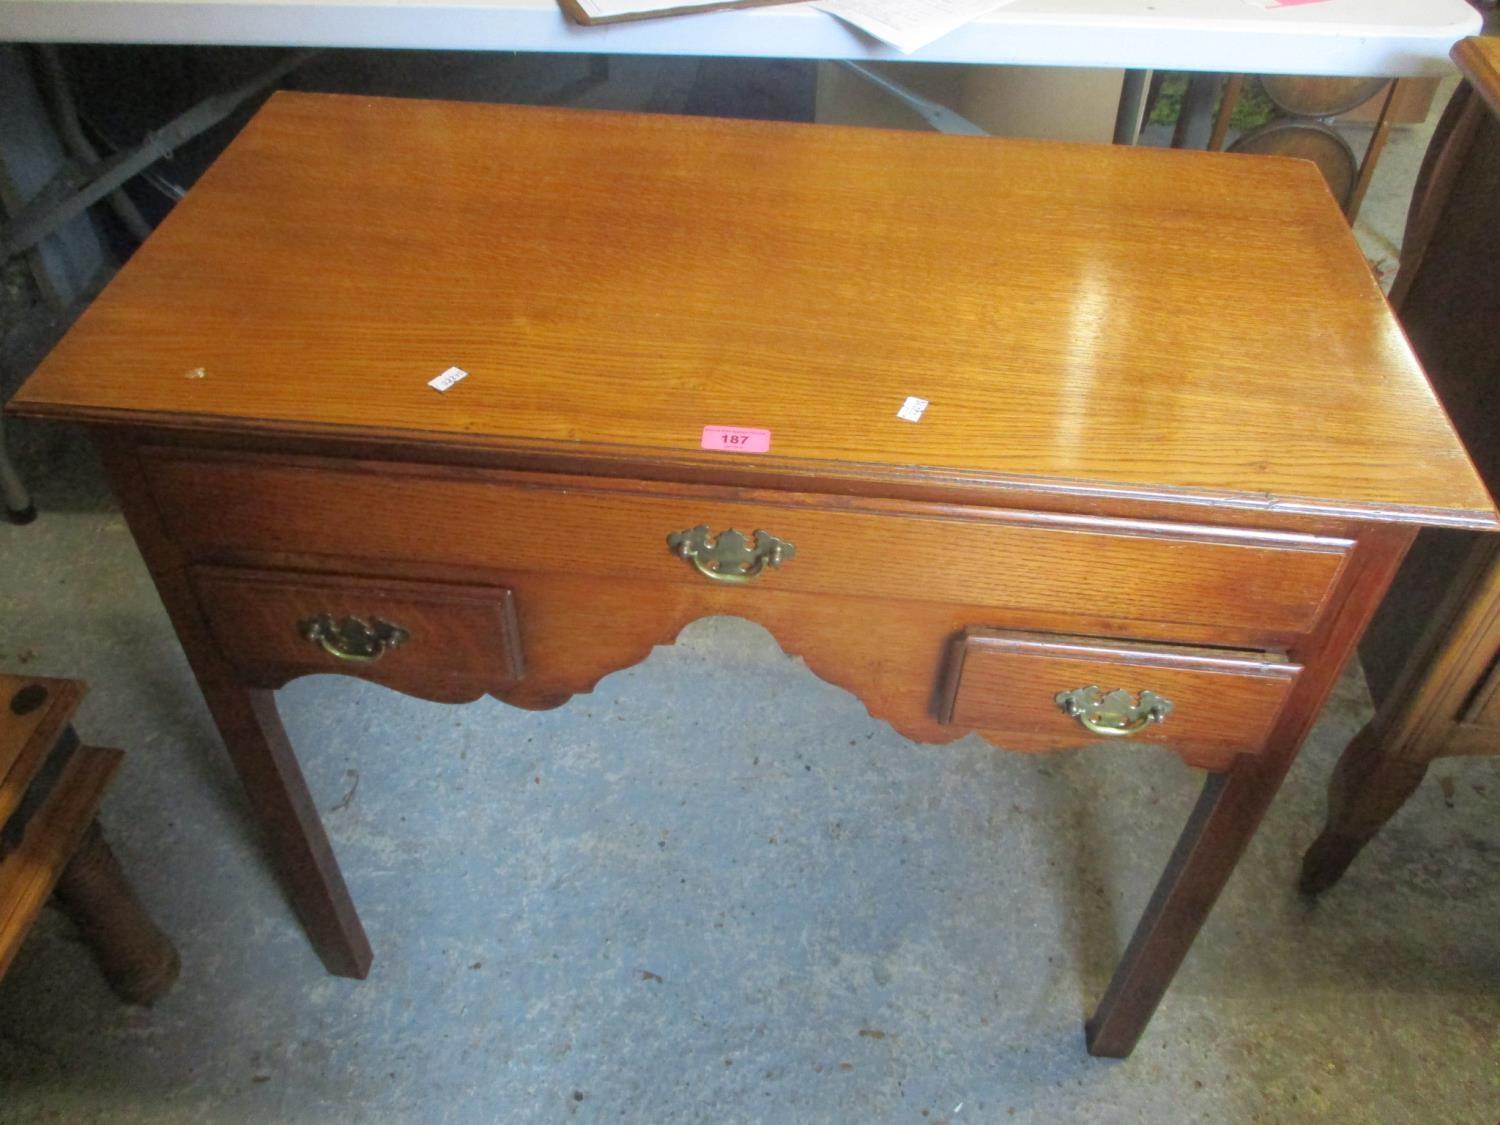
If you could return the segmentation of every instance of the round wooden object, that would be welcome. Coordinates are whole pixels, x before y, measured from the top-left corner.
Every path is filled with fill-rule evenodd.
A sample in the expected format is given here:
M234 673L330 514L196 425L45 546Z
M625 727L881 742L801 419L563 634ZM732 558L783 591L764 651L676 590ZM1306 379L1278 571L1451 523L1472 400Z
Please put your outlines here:
M1356 179L1358 164L1353 151L1341 135L1331 128L1320 123L1305 121L1274 121L1242 136L1228 149L1232 152L1287 156L1309 160L1317 165L1335 198L1342 205L1347 199Z
M126 1002L148 1005L170 989L181 972L178 951L142 908L95 820L88 828L77 850L61 874L54 892L61 906L78 927L112 989Z
M1331 117L1348 111L1368 101L1390 82L1387 78L1314 77L1283 75L1263 75L1259 80L1263 90L1271 102L1288 114L1305 117Z

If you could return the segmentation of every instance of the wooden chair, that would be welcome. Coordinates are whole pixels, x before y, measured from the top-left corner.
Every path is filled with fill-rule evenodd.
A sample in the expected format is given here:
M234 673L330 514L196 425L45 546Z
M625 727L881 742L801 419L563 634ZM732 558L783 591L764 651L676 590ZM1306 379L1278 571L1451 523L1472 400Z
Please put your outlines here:
M1304 858L1300 887L1312 895L1333 886L1359 852L1416 789L1433 758L1500 753L1500 544L1494 536L1424 530L1418 538L1359 649L1377 706L1376 717L1348 745L1331 779L1329 821ZM1441 119L1419 176L1392 298L1406 331L1492 494L1500 493L1500 173L1500 39L1475 39L1460 42L1452 52L1466 78Z

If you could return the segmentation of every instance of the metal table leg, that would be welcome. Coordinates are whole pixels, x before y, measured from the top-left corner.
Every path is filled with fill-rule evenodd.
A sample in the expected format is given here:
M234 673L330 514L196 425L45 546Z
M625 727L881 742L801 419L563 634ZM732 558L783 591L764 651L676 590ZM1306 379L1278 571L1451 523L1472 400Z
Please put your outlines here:
M0 495L3 499L8 520L16 524L25 524L35 519L36 511L28 491L10 460L5 445L3 422L0 422Z
M1140 129L1141 119L1150 79L1151 71L1142 69L1128 69L1124 72L1113 137L1114 144L1134 145Z

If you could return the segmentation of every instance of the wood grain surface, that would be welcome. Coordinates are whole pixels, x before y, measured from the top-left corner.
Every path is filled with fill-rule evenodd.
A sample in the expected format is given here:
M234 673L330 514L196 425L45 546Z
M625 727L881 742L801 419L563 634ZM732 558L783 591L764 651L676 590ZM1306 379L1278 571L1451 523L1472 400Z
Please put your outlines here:
M942 688L956 638L976 629L1112 638L1042 660L1055 671L1169 674L1185 718L1162 745L1214 773L1088 1032L1095 1054L1128 1054L1261 817L1420 522L1491 528L1497 515L1315 170L1295 161L781 125L283 94L271 100L20 393L21 410L93 423L123 508L315 946L332 973L365 976L371 951L267 687L292 664L285 617L334 597L343 613L381 599L435 623L513 603L525 673L505 682L476 634L446 652L426 649L392 685L458 699L486 690L520 707L553 707L710 613L744 616L911 738L942 743L973 729L1012 749L1056 749L1058 731L1013 721L1014 687L1047 679L1016 666L963 687L964 714L946 723ZM745 586L710 581L667 548L667 535L703 524L789 539L797 554ZM698 448L705 425L769 428L770 450L756 455ZM1225 701L1232 736L1218 741L1201 708ZM247 629L277 635L246 662L236 647ZM470 374L442 394L426 382L453 364ZM895 417L907 395L931 402L919 423Z
M363 565L369 561L478 567L503 575L568 573L610 582L652 581L701 588L709 582L667 547L668 534L706 524L712 532L766 530L794 544L796 557L747 586L746 599L776 591L984 605L1070 617L1084 615L1125 621L1303 632L1313 625L1345 561L1348 539L949 506L893 503L694 486L615 483L576 477L413 467L375 473L330 459L294 463L243 455L228 459L166 455L147 459L147 475L171 534L199 561L215 561L228 551L324 556L321 569Z
M521 677L522 662L513 598L506 588L359 579L345 576L196 567L190 578L220 649L252 685L275 688L300 675L322 673L354 675L435 701L462 702L505 687ZM366 664L343 661L303 635L302 622L320 615L385 621L405 631L405 641Z
M1317 172L1300 162L1209 154L891 133L882 131L280 93L256 117L15 398L17 409L47 416L213 429L373 438L557 454L612 449L691 460L706 474L748 460L893 475L919 466L935 478L1074 482L1115 496L1154 492L1373 517L1491 526L1496 516ZM699 451L704 425L770 428L767 455ZM452 364L471 373L444 395L426 382ZM895 417L909 394L932 402L919 424Z
M1500 114L1500 39L1489 37L1470 37L1461 40L1453 46L1451 56L1461 69L1465 78L1474 91L1478 93L1495 113Z
M4 824L15 811L37 771L50 753L84 697L87 687L79 680L22 676L0 673L0 824ZM15 702L22 691L32 697Z
M1093 685L1106 692L1122 688L1137 697L1147 689L1172 702L1173 710L1162 720L1129 737L1112 741L1170 745L1194 764L1211 769L1227 769L1238 754L1260 752L1301 668L1264 653L1108 642L1099 639L970 629L955 643L950 677L951 699L945 718L963 728L983 730L993 742L1005 746L1015 734L1034 742L1050 740L1057 749L1111 742L1091 733L1056 704L1056 694Z
M4 975L35 920L92 821L110 781L124 757L119 750L83 746L74 751L44 802L37 810L19 846L0 865L0 978Z

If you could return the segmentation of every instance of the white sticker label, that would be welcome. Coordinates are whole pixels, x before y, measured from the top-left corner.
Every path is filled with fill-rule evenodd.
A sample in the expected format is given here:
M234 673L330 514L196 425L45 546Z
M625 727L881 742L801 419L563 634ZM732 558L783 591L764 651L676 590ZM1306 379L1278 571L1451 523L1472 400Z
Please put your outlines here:
M929 405L928 400L913 396L908 396L897 413L898 418L914 423L920 421L924 412Z
M445 392L457 383L467 377L468 372L456 367L450 367L439 375L428 382L429 386L440 392Z

